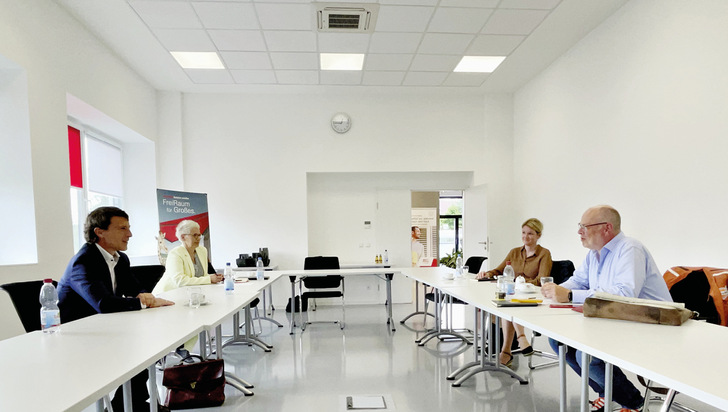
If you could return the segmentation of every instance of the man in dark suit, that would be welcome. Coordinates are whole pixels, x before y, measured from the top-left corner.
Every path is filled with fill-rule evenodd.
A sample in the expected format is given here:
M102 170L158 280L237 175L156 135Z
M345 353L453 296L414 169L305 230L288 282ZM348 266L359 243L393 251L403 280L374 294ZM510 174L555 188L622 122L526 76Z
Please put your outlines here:
M122 210L115 207L100 207L91 212L86 219L84 232L87 242L71 260L58 284L59 306L62 322L66 323L99 313L108 313L137 310L174 304L172 302L159 298L143 290L131 273L129 259L122 251L127 249L128 241L132 236L127 214ZM148 411L147 371L144 370L131 379L133 411ZM112 401L114 410L123 410L122 391L119 387Z

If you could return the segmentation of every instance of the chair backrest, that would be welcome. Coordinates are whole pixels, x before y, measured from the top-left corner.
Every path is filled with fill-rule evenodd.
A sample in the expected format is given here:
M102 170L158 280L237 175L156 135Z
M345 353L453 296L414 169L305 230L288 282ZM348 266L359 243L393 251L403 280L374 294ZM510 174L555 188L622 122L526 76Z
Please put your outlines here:
M143 289L148 292L152 291L165 272L165 266L161 265L144 265L140 266L132 266L130 269L132 275Z
M464 266L468 266L468 272L471 273L476 274L479 272L483 262L487 259L487 257L479 256L470 256L466 261Z
M668 269L663 276L672 298L676 302L684 303L686 308L699 313L697 319L720 325L726 325L727 311L725 307L721 290L725 288L728 270L724 269L705 267L692 267L679 266Z
M312 257L305 257L304 270L333 269L340 269L339 259L335 256L316 256ZM342 277L338 275L332 275L328 276L324 276L308 277L303 279L303 283L307 288L311 289L334 288L338 288L341 282Z
M563 260L559 261L553 261L550 275L554 278L554 281L557 285L562 283L571 277L575 271L575 267L572 261L568 260Z
M9 294L6 290L0 288L0 340L6 339L27 333L16 311L15 307ZM38 323L40 326L40 317L38 317Z
M43 280L35 280L31 281L17 282L6 284L0 286L9 295L18 317L27 333L41 329L40 318L40 310L41 306L39 300L40 290L43 284ZM57 282L53 281L54 286L57 286Z

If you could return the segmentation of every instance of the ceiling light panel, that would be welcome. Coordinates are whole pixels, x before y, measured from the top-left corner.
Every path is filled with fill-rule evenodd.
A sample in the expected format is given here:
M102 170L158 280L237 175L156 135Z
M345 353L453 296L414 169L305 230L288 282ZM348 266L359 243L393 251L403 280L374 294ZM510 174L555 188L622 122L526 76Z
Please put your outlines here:
M175 2L129 1L131 6L148 26L152 28L203 28L197 16L190 3L184 2Z
M181 67L185 69L224 69L225 67L216 52L196 52L174 51L170 51L172 55Z
M206 28L213 29L258 29L259 27L255 14L255 9L251 3L241 3L193 2L192 4L201 21Z
M457 72L484 73L489 73L494 71L502 62L506 58L503 56L464 56L454 71Z
M464 34L454 34L426 33L418 50L419 53L432 54L448 54L452 55L457 54L462 55L472 41L475 37L474 35Z
M392 6L386 6L382 5L380 9L376 27L376 32L424 32L429 21L435 9L434 7Z
M508 10L498 9L493 14L485 26L482 32L484 34L498 34L521 35L528 35L540 24L549 12L542 10Z
M483 28L484 24L493 11L492 9L449 8L440 7L435 12L431 21L426 31L433 33L477 33Z
M363 69L364 54L344 53L320 53L320 66L321 70L352 71L359 71Z

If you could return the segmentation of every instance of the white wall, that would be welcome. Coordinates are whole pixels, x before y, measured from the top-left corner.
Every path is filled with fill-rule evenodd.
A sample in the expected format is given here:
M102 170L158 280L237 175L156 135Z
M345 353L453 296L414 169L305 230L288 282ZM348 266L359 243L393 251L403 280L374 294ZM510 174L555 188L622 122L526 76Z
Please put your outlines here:
M724 74L728 61L728 2L720 0L681 1L671 0L639 0L628 3L515 95L514 161L517 214L542 218L545 228L541 244L550 249L555 259L573 259L578 265L586 254L576 235L576 225L585 209L592 205L608 202L622 213L624 233L644 241L662 271L674 265L701 265L728 266L728 224L724 219L728 194L728 173L725 155L728 151L728 77Z
M211 228L212 252L215 265L219 266L243 253L255 251L260 247L268 247L273 261L281 268L300 268L308 251L310 233L316 233L316 228L309 226L307 211L307 173L386 172L471 172L475 183L489 183L503 178L503 169L495 169L485 160L488 155L498 158L510 158L511 136L509 128L491 127L493 150L486 150L486 119L493 110L493 124L511 124L510 99L494 99L486 111L482 97L439 94L403 94L387 93L376 95L362 93L354 95L315 95L273 94L265 95L185 94L182 100L184 171L185 190L208 193ZM349 133L341 135L332 131L329 125L331 116L338 111L348 112L354 121ZM501 201L494 218L506 220L512 206ZM497 190L501 183L493 182Z
M67 93L74 95L147 138L154 139L156 132L156 112L155 91L102 45L54 2L45 0L25 0L20 2L3 0L0 6L0 54L22 67L27 72L29 115L37 232L38 236L38 264L0 267L0 281L5 282L48 277L59 278L74 251L71 229L67 135Z

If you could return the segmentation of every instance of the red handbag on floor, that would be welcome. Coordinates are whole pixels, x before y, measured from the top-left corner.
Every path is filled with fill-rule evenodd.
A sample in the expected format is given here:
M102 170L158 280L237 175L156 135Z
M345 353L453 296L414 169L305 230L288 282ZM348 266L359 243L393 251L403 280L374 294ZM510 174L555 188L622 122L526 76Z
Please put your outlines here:
M223 404L225 399L224 389L225 385L224 361L222 359L204 360L198 355L190 355L182 360L179 364L164 369L162 384L166 387L165 406L171 409L186 409L219 406ZM184 363L197 358L198 362L190 363Z

